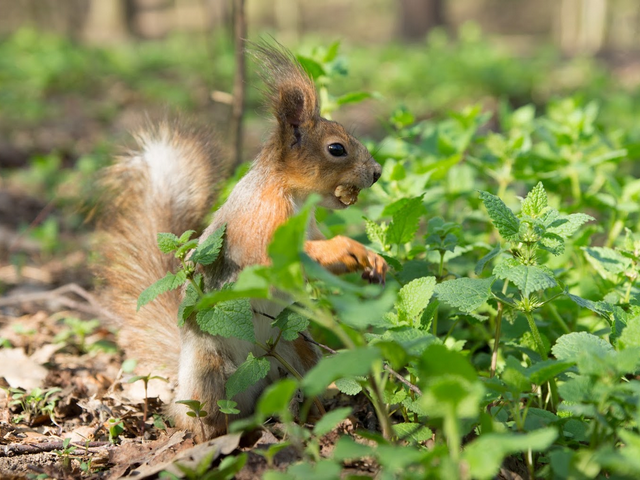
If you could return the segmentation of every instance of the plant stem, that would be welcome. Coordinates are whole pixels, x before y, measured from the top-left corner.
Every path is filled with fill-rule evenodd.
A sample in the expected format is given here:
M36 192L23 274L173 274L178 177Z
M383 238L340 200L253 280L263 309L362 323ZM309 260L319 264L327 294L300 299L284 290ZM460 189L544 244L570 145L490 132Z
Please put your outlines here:
M565 334L571 333L572 331L561 316L559 314L555 306L556 305L554 305L550 303L545 304L548 308L553 318L554 318Z
M439 253L440 253L440 260L438 272L438 280L441 281L442 281L444 270L444 260L445 252L441 250Z
M369 377L369 383L371 387L372 394L372 402L381 425L383 438L390 441L393 435L393 430L388 411L387 411L379 385L377 381L377 377L373 372Z
M293 376L299 381L302 381L302 375L285 359L274 349L275 345L270 348L265 345L261 343L256 341L256 345L265 350L266 356L270 356L274 358ZM322 415L326 414L324 407L317 397L314 397L314 402L320 413Z
M536 347L543 360L547 360L548 356L545 349L538 329L534 319L532 313L526 310L524 313L526 317L533 336Z
M496 316L495 324L495 333L494 342L491 360L490 373L490 377L493 378L495 374L497 365L497 359L499 347L499 343L501 334L501 329L502 319L504 307L502 302L498 301L498 312Z

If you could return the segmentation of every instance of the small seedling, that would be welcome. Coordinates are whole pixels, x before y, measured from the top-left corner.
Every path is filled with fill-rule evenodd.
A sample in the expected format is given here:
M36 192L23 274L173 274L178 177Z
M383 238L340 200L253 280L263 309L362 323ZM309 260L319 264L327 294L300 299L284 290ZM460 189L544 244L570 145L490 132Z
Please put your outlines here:
M63 442L63 449L60 451L54 451L54 453L60 457L62 461L62 465L64 470L69 470L71 466L71 454L78 448L71 444L71 438L66 438Z
M30 424L35 418L41 415L48 415L53 423L55 423L54 416L54 410L59 398L52 396L56 393L61 392L60 388L57 387L44 390L40 388L35 388L29 392L20 388L4 388L9 398L9 406L21 406L21 413L12 418L14 423L18 423L25 421Z
M133 383L137 381L142 381L144 385L145 398L144 399L144 407L143 416L142 433L144 434L145 427L148 413L148 385L150 381L154 379L161 380L165 382L169 382L166 378L159 376L153 376L149 374L145 376L134 376L129 379L128 383Z
M66 345L75 347L81 354L87 353L91 346L86 344L86 338L94 332L100 326L100 321L95 319L93 320L83 320L72 317L68 317L63 320L63 322L67 328L63 329L55 336L54 341L56 343L63 343Z
M120 434L124 433L124 427L122 419L111 418L106 422L105 427L107 428L109 435L109 441L114 444L118 444Z
M193 418L197 418L201 428L202 437L203 441L206 437L204 428L204 424L201 419L205 417L209 414L205 411L203 409L206 403L201 403L196 400L179 400L174 403L186 405L190 410L185 413L189 416Z

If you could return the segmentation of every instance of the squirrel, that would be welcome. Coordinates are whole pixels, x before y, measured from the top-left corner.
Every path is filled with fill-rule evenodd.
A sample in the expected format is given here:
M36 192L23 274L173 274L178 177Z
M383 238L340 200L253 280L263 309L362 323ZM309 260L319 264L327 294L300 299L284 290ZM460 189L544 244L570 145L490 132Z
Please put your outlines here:
M195 399L207 405L208 414L204 419L204 435L209 438L226 433L225 415L217 410L217 400L224 399L225 381L252 352L257 356L263 353L251 343L235 338L225 338L204 333L192 319L178 328L177 315L183 293L178 290L167 292L136 312L137 298L143 290L177 266L175 256L161 253L156 243L158 232L180 233L201 228L214 201L216 188L226 176L229 164L210 136L175 122L164 121L155 127L147 127L136 136L137 148L117 158L104 176L111 193L101 227L100 251L103 260L99 274L105 283L104 296L113 313L120 319L120 341L127 356L153 368L164 368L163 373L177 383L173 399ZM202 233L200 242L226 223L225 243L217 261L203 269L205 290L217 289L235 280L242 269L250 265L270 263L267 249L275 230L299 209L310 194L320 194L320 205L333 209L344 209L355 202L360 190L369 187L381 177L381 168L364 146L338 123L321 117L319 101L314 82L291 53L279 44L263 42L253 46L251 52L261 65L267 102L277 124L247 173L235 186L225 202L214 214L212 222ZM304 248L307 255L334 274L362 271L362 277L371 282L384 283L387 266L384 258L344 235L325 240L312 215ZM300 336L292 341L279 341L276 351L301 373L308 371L321 358L318 348ZM252 300L256 338L263 342L278 334L270 322L283 308L265 300ZM274 360L268 376L234 398L243 416L251 413L262 390L284 374ZM196 419L187 416L185 406L172 403L167 410L178 428L190 430L199 436L200 429Z

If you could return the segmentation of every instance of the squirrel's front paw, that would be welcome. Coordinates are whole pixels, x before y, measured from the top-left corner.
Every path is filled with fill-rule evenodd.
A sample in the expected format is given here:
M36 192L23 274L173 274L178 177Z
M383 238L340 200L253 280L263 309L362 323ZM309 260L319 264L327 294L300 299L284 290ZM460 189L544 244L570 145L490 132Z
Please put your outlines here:
M386 273L388 269L388 264L382 257L374 252L367 250L368 254L367 259L369 263L369 266L365 267L361 277L371 283L381 284L384 285Z
M308 241L305 246L305 250L311 257L333 273L339 274L363 270L362 278L367 280L372 283L377 283L384 284L388 266L385 260L379 255L366 248L365 246L356 241L344 236L337 236L329 240Z

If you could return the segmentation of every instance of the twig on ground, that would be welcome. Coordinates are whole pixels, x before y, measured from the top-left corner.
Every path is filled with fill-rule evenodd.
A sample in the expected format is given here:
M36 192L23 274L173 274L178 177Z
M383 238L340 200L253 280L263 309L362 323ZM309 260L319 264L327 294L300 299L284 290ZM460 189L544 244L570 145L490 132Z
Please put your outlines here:
M65 447L64 442L60 441L55 442L49 442L34 444L13 444L5 445L0 448L0 457L6 457L16 455L32 454L57 450L63 450ZM79 448L96 448L111 445L111 443L107 441L92 441L94 442L72 444Z

